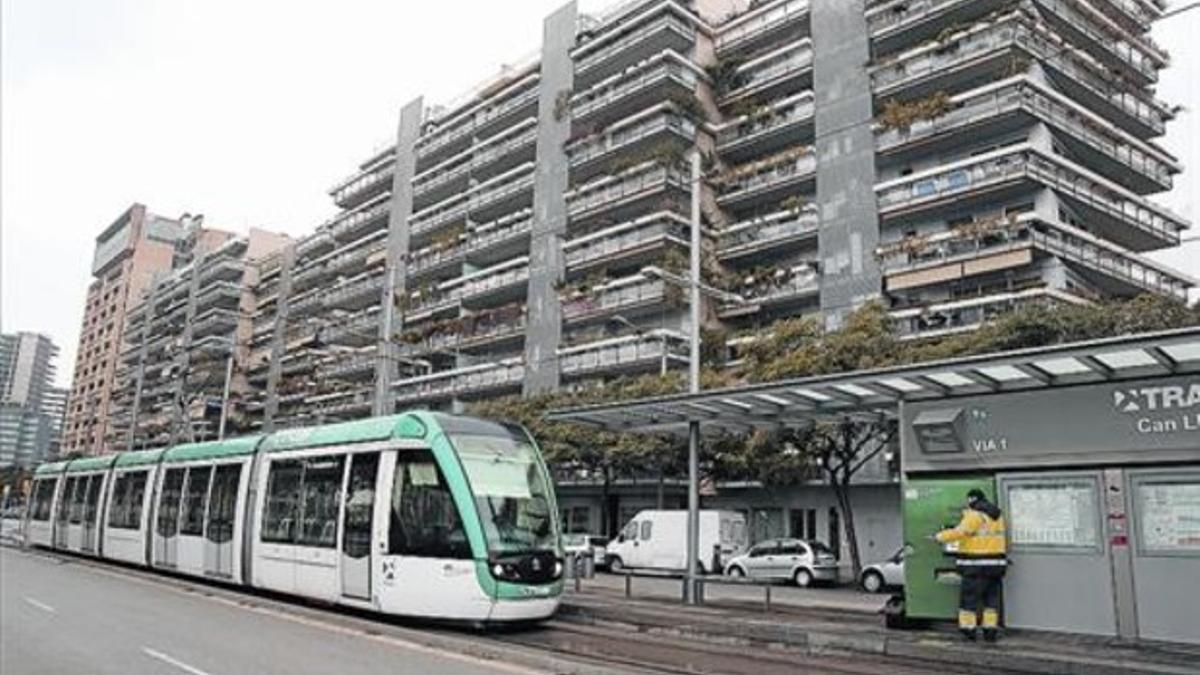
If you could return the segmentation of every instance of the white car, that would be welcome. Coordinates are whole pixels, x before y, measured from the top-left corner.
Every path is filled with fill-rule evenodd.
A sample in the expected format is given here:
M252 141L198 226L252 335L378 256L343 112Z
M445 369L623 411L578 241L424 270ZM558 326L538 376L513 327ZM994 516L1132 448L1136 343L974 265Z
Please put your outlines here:
M878 593L889 589L900 588L904 587L904 575L905 571L904 562L907 546L899 550L886 560L866 566L860 574L859 581L863 590L872 593Z
M589 552L592 556L595 570L606 567L606 547L609 541L606 537L584 533L570 533L562 535L563 547L566 560L569 565L575 555L587 555Z
M838 564L831 550L821 542L795 539L766 540L757 544L744 554L733 558L725 568L725 572L728 576L768 579L790 579L803 588L818 582L836 583L838 578Z

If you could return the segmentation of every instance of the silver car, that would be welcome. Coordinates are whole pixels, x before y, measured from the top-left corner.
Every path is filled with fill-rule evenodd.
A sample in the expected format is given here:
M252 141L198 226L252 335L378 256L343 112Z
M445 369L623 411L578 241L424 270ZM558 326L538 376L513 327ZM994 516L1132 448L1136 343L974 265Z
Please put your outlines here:
M732 559L724 569L728 576L767 579L790 579L799 586L806 587L817 581L835 584L838 578L838 564L831 550L821 542L795 539L766 540L755 545L745 553Z
M866 566L859 577L860 584L863 590L872 593L878 593L890 589L904 587L904 559L907 552L907 546L899 550L886 560Z

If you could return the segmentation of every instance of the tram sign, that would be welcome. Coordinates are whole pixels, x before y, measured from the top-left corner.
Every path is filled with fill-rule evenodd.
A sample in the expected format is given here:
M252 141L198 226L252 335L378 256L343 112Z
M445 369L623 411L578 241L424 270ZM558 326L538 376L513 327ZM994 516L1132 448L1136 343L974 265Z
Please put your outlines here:
M908 447L917 451L903 454L906 471L1080 465L1098 462L1143 463L1200 459L1200 378L1176 376L1133 381L1120 384L1093 384L1020 392L1002 393L903 404L901 415ZM954 419L960 423L939 425L940 436L952 433L956 442L950 445L944 437L937 443L930 443L930 420ZM946 452L947 447L962 447L962 452Z

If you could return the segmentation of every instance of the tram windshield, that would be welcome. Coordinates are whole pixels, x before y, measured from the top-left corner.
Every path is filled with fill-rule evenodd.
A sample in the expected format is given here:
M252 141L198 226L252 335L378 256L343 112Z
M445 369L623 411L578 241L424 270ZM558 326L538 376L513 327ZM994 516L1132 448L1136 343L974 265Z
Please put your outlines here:
M453 440L473 491L476 505L488 542L488 548L493 554L506 555L552 549L556 541L549 478L538 459L537 451L528 440L514 434L510 436L474 434L455 434Z

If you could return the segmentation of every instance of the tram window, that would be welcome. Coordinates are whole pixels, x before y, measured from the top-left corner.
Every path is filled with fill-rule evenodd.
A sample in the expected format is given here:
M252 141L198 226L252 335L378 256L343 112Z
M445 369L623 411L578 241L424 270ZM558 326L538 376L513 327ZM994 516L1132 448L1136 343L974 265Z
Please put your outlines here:
M100 475L95 475L91 479L86 493L84 509L84 522L90 525L94 525L97 522L103 477Z
M44 480L37 481L34 493L34 502L31 508L31 519L39 521L49 521L55 488L57 484L57 479L49 480Z
M178 522L180 495L185 473L185 469L169 469L164 476L157 515L156 530L161 537L174 537L178 530Z
M307 458L304 462L304 468L301 486L301 526L298 536L297 543L304 546L333 547L336 543L336 530L341 499L344 455Z
M182 518L179 531L181 535L199 535L203 533L203 526L207 495L213 467L193 467L188 470L188 475L181 508Z
M209 507L208 524L206 535L207 539L216 543L224 543L232 539L241 466L237 464L226 464L216 468L212 488Z
M352 559L360 559L370 554L374 507L379 461L379 452L358 453L352 456L344 511L343 540L343 552Z
M79 524L83 521L84 502L90 477L81 477L73 480L73 489L69 505L68 522L72 524Z
M127 501L127 506L125 513L124 527L134 529L140 529L141 519L148 473L147 471L138 471L126 474L128 480Z
M66 478L62 488L57 497L57 508L55 514L55 518L59 523L67 523L73 493L75 488L76 482L76 478Z
M300 496L301 478L303 470L301 462L296 460L271 461L268 477L268 482L262 524L261 541L271 543L292 543L294 539L295 524Z
M114 528L123 528L127 519L128 501L129 475L122 474L115 477L110 495L110 502L107 525Z
M444 558L470 559L471 553L458 510L443 476L430 450L403 452L396 464L390 508L389 539L388 554Z

